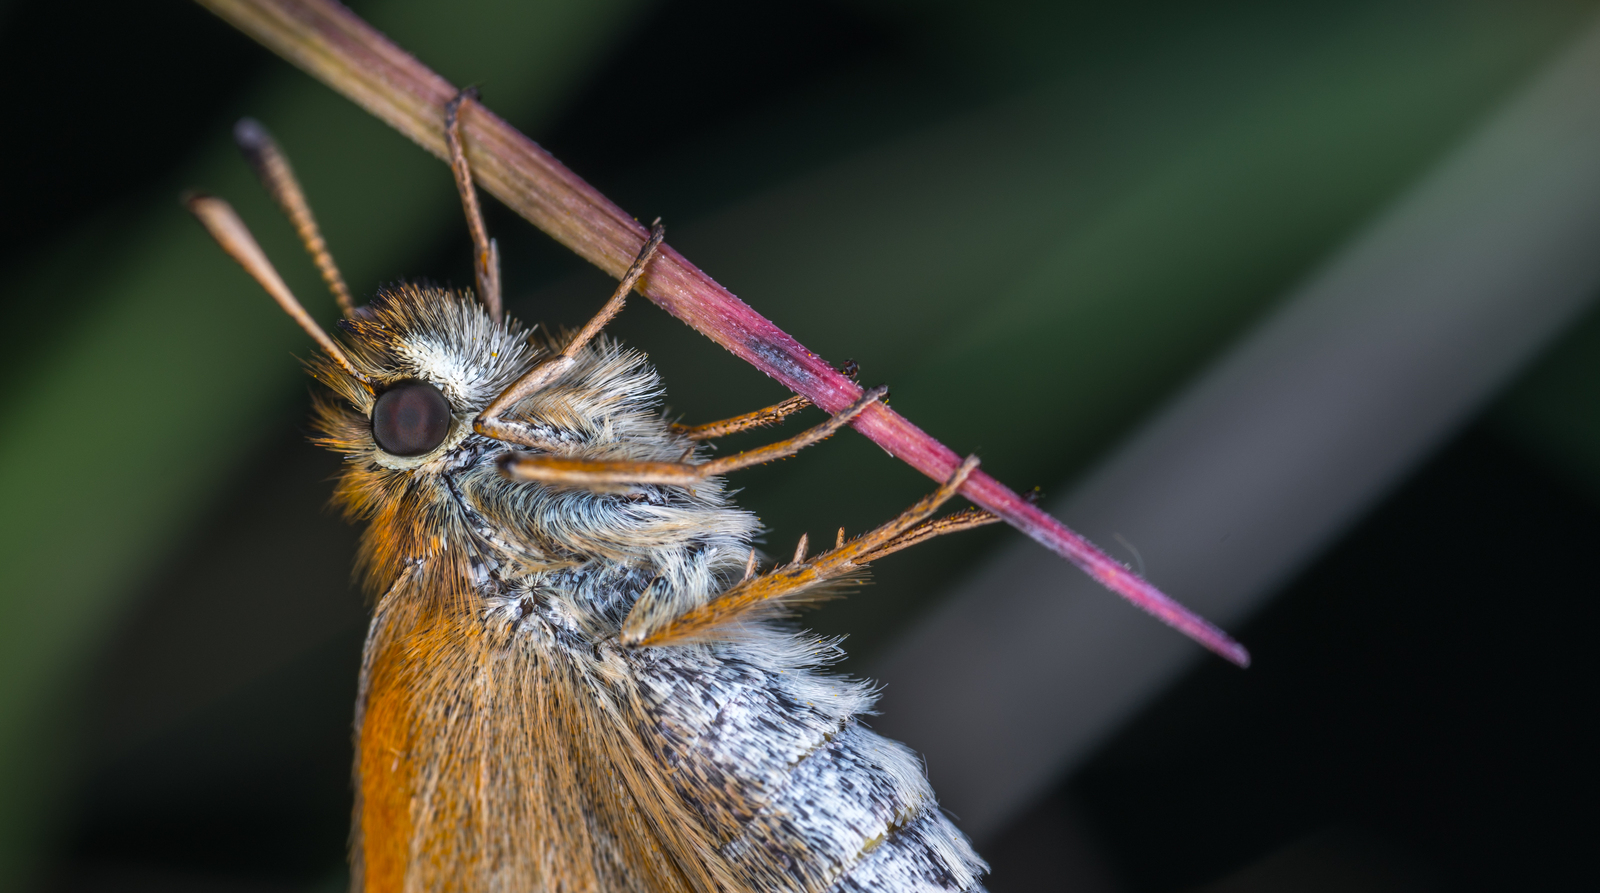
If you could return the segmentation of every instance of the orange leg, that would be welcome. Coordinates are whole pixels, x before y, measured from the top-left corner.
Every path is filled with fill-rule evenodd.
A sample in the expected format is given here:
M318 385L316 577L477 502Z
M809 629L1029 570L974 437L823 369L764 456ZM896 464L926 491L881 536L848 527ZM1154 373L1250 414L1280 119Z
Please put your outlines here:
M870 561L932 537L989 523L999 519L985 512L963 512L944 518L929 520L935 511L957 493L979 460L969 456L941 487L889 522L847 543L841 530L837 547L805 561L806 538L802 537L793 561L762 575L748 577L704 605L664 622L651 624L645 617L631 614L623 624L620 638L625 645L637 647L683 643L703 638L718 629L745 618L756 616L783 601L825 583L857 572Z
M791 438L748 451L702 463L605 461L571 459L544 454L514 453L501 460L501 468L510 478L581 487L606 488L642 484L690 486L718 475L787 457L834 434L887 394L887 387L880 386L869 390L852 405L827 421Z
M445 114L445 135L450 164L462 203L474 249L474 270L480 298L494 321L498 323L503 315L498 251L496 242L488 237L476 191L460 134L460 112L464 102L477 100L477 90L469 86L460 92L447 104Z
M503 420L500 416L519 401L551 384L575 365L577 353L602 330L607 323L623 308L627 295L631 292L664 239L664 230L658 219L653 226L651 235L607 302L568 343L560 353L542 360L493 400L474 421L474 430L481 435L520 445L538 448L553 448L517 424Z
M719 421L693 426L675 423L671 426L675 432L695 441L711 440L762 427L766 427L780 423L789 416L813 405L809 399L799 394L778 403L755 411ZM859 367L854 361L847 361L841 371L853 381L857 378Z
M796 395L778 403L755 411L719 421L693 426L673 423L673 430L691 440L699 441L715 439L757 428L778 424L788 417L812 405L811 401L804 396Z
M870 562L918 544L934 537L998 523L1001 519L991 512L973 506L948 515L924 521L907 530L868 554L861 556L860 561Z

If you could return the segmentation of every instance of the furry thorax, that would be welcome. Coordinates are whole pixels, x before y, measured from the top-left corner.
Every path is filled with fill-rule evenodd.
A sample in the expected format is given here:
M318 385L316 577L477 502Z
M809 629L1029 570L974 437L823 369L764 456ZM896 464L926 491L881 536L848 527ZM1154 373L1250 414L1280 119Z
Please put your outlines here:
M357 565L369 594L386 593L404 573L425 575L407 591L443 594L451 605L415 606L420 609L483 609L476 601L511 580L529 581L593 564L629 569L658 582L651 591L671 595L673 613L706 598L742 575L758 525L752 514L728 505L721 481L710 480L691 489L639 484L611 492L507 480L496 461L520 447L474 433L472 422L485 406L538 361L561 348L561 339L526 330L513 319L497 325L471 295L409 284L381 293L357 318L341 323L350 360L372 383L371 390L324 358L310 362L312 373L341 399L319 398L316 409L317 442L346 456L334 499L353 520L368 521ZM695 454L697 445L676 433L662 415L660 378L642 355L603 337L582 348L572 371L512 408L504 416L561 445L570 458L675 462ZM452 408L451 431L434 451L412 459L388 455L375 443L368 419L377 393L406 379L428 381L442 392ZM601 630L621 619L595 615L590 605L572 604L570 608Z

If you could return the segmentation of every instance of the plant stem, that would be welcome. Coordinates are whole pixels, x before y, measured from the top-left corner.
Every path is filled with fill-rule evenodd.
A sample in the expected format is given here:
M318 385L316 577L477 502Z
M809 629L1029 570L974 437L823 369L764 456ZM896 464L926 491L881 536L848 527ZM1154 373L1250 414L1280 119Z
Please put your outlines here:
M445 159L444 108L459 90L333 0L197 0L228 22L350 99L441 159ZM647 229L502 119L475 104L463 110L462 125L466 153L478 185L565 246L611 275L620 278L648 236ZM827 412L836 413L856 401L862 389L698 269L665 244L638 289L648 299ZM960 493L1083 570L1102 584L1236 665L1248 666L1249 653L1225 633L1164 594L1079 535L980 470L971 474ZM936 481L945 481L962 461L959 456L891 409L874 404L852 426L888 452Z

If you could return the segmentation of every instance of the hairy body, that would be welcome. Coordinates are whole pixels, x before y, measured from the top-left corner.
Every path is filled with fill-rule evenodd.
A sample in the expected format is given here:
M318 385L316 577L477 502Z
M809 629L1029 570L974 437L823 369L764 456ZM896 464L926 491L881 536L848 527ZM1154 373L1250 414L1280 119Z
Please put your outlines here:
M859 725L872 696L862 683L824 673L838 647L751 614L689 641L629 648L619 635L630 613L667 620L702 608L747 577L756 519L728 503L716 478L696 484L572 487L507 478L500 460L525 449L473 432L473 418L558 345L534 345L514 322L497 322L468 295L406 286L385 294L345 324L348 359L361 379L334 361L314 362L314 372L344 399L319 406L320 441L348 457L336 497L351 515L369 521L360 558L368 584L379 597L366 646L357 721L357 806L352 858L356 891L956 891L977 889L984 865L940 811L914 754ZM697 448L661 418L659 379L641 356L599 339L578 350L571 370L502 414L565 460L678 462ZM448 435L425 455L401 458L380 449L371 432L374 395L409 380L427 382L445 395L452 416Z

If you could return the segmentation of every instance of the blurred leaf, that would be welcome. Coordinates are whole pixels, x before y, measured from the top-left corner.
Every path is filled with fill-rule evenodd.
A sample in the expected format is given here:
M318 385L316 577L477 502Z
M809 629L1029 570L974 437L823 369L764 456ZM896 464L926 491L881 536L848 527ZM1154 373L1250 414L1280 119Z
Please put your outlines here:
M1014 487L1060 487L1220 351L1275 300L1433 163L1570 33L1587 7L1422 4L1378 9L1358 7L1334 26L1321 17L1243 16L1251 27L1213 27L1188 38L1123 48L1126 54L990 105L892 139L673 231L673 244L823 357L861 362L864 382L892 384L895 407L957 451L978 450L988 470ZM774 528L774 554L804 531L861 530L889 516L929 487L855 438L840 438L779 465L740 473L741 499ZM783 394L645 309L625 315L615 329L648 350L665 373L673 407L696 419L726 416ZM883 564L875 587L806 619L829 632L853 634L852 655L868 650L1003 532L987 531ZM588 307L602 288L585 280L545 294L542 306Z
M1592 312L1512 386L1490 414L1498 429L1556 468L1592 496L1600 496L1600 313Z

